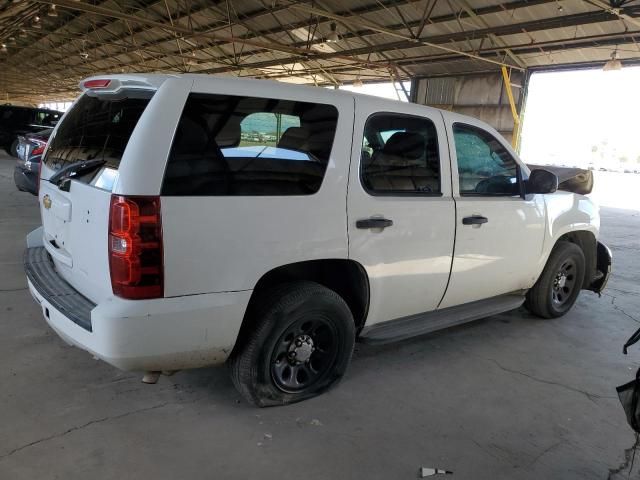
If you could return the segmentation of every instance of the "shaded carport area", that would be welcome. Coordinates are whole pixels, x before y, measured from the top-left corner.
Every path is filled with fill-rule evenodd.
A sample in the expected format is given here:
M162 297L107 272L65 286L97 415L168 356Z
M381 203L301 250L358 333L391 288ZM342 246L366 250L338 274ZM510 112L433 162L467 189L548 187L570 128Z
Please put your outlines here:
M634 441L614 389L632 378L639 363L637 351L623 357L622 344L640 324L639 208L602 208L602 240L614 250L614 272L603 297L584 291L574 309L560 320L539 320L522 309L401 343L376 347L359 344L344 383L323 396L289 407L257 410L242 402L223 367L180 372L151 386L140 383L140 374L121 372L64 343L45 323L27 289L21 262L25 235L40 224L36 198L16 190L12 182L13 159L1 152L0 163L0 479L106 479L139 478L389 479L416 478L420 466L445 469L462 479L623 479L630 474ZM79 79L99 73L144 72L184 72L253 77L328 87L364 82L395 81L400 97L481 117L517 143L518 125L526 109L526 86L533 71L573 68L601 68L614 54L626 67L640 61L640 1L490 1L486 0L348 1L171 1L101 2L0 0L0 101L31 104L74 99ZM637 190L640 176L594 172L597 198L606 198L606 188ZM400 81L411 81L411 91L403 91Z

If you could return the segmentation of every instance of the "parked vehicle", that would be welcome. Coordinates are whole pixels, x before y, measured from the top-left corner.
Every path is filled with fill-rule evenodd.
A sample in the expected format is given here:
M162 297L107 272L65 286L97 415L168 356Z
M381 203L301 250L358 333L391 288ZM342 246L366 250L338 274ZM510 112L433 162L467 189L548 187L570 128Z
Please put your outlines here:
M5 105L0 105L0 147L4 148L10 155L17 157L18 136L46 129L52 129L64 113L48 109L17 106L7 104Z
M39 194L43 226L28 235L25 265L30 290L51 327L67 341L122 369L155 373L229 362L234 384L247 400L261 406L288 404L326 391L344 375L357 337L369 342L387 342L422 334L526 305L536 315L549 319L567 314L582 289L602 292L610 273L611 253L599 240L599 212L587 197L557 189L559 179L547 170L530 170L495 130L479 120L434 108L318 88L196 75L116 75L88 79L80 84L84 92L56 128L44 153Z
M46 129L30 134L20 135L18 138L19 143L17 149L18 158L17 163L14 169L14 182L19 190L31 193L37 196L41 157L52 131L51 129Z

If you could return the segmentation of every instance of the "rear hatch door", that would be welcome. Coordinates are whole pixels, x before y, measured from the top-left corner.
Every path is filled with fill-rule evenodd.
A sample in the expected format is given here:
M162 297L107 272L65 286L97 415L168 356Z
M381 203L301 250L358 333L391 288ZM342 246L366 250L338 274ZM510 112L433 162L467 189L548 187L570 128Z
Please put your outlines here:
M39 193L45 247L52 257L59 273L77 290L92 301L97 303L112 295L109 271L107 239L111 192L117 180L120 163L130 138L140 118L154 93L153 89L119 89L115 92L98 92L89 90L80 97L66 114L52 135L42 160L42 176Z

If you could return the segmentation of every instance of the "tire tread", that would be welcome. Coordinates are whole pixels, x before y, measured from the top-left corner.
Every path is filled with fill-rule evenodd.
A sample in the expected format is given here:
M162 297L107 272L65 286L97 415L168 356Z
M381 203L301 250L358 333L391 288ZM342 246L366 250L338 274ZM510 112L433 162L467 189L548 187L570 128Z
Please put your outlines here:
M258 368L256 361L260 354L263 344L270 332L276 325L274 320L269 314L274 311L287 309L287 307L298 303L303 299L320 295L325 296L336 302L345 310L351 320L350 333L355 339L355 326L349 308L344 300L336 292L314 282L305 281L280 284L259 294L248 313L250 328L244 332L243 338L238 338L239 345L235 348L228 362L233 384L242 396L249 402L260 407L286 404L295 402L315 395L300 396L283 393L279 399L265 397L258 383Z

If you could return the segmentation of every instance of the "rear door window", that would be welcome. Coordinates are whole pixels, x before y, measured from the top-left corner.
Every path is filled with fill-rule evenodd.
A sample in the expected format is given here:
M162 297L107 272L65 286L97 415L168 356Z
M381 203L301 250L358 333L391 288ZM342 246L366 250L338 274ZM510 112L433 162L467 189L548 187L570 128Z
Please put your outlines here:
M361 159L361 177L364 188L372 195L440 195L440 163L436 128L432 121L426 118L392 113L378 113L369 117L365 126Z
M50 141L44 162L51 169L58 170L70 164L82 161L97 160L105 160L105 168L117 171L126 146L137 123L153 95L152 91L132 90L109 95L86 92L71 109Z
M337 108L330 105L276 99L193 93L188 98L175 136L163 182L162 194L168 196L213 196L308 195L318 191L324 177L334 139L338 116Z

